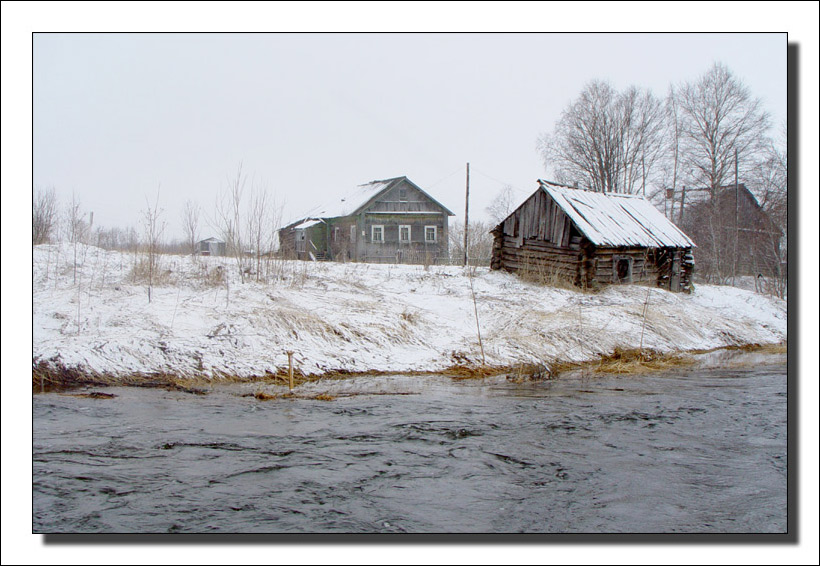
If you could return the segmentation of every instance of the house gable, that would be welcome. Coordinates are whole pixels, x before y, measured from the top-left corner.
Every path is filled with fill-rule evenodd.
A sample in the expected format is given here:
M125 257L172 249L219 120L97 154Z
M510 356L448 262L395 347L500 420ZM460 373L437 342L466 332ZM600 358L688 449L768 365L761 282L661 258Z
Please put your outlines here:
M452 212L411 181L406 176L382 181L374 181L370 184L383 184L382 188L374 194L353 211L351 215L359 214L363 212L370 213L440 213L449 216L455 216Z

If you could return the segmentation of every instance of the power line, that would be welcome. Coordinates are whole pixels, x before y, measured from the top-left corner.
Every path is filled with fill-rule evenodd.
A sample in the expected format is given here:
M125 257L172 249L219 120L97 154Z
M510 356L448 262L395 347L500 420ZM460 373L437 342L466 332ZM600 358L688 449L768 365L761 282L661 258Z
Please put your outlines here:
M437 185L451 177L462 170L461 166L449 174L437 181L431 184L427 185L427 188L431 188Z
M473 165L472 170L491 180L496 182L504 186L508 186L516 191L520 192L527 193L528 191L516 186L511 183L499 180L485 173L478 169Z

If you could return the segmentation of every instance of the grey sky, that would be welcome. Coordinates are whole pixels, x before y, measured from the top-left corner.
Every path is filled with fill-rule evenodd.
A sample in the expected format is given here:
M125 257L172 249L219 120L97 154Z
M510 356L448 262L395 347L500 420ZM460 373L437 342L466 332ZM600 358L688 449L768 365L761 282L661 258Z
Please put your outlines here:
M635 84L664 96L670 84L696 79L716 61L727 65L764 103L776 125L786 119L786 34L721 34L35 34L33 43L34 187L55 187L64 202L76 191L85 210L94 212L95 224L108 227L136 225L147 196L154 197L159 186L169 237L180 237L179 214L185 199L193 199L210 212L217 194L242 160L250 181L265 185L284 206L284 220L297 217L333 193L371 180L406 175L462 217L466 162L471 162L471 217L485 219L485 207L506 182L518 189L521 198L534 190L537 177L549 177L535 148L537 136L552 129L561 112L591 79L605 79L619 89Z

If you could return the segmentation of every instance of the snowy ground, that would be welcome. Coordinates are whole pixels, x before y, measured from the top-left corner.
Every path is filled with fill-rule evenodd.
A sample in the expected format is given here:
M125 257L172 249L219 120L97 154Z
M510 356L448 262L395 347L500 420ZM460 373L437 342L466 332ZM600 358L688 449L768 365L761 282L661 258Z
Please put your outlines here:
M295 352L296 367L306 374L319 374L330 370L403 372L440 370L459 363L482 363L469 275L461 267L282 262L270 265L269 282L241 281L233 259L161 256L161 284L154 287L150 304L147 283L131 276L138 256L88 247L79 249L75 284L73 247L64 244L37 246L33 251L33 360L116 377L159 372L183 376L256 376L287 367L287 350ZM737 288L699 285L691 296L642 287L610 287L596 295L529 284L514 275L478 268L472 278L486 363L505 367L523 362L581 361L612 351L615 347L648 348L664 351L707 349L730 345L776 343L786 340L786 302Z

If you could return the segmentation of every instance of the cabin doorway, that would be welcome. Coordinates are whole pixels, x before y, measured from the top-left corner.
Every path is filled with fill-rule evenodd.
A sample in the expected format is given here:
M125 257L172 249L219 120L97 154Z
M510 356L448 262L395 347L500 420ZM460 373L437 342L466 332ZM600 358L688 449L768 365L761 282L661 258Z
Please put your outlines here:
M631 257L623 257L615 256L613 259L613 281L616 283L632 283L632 268L633 262Z

